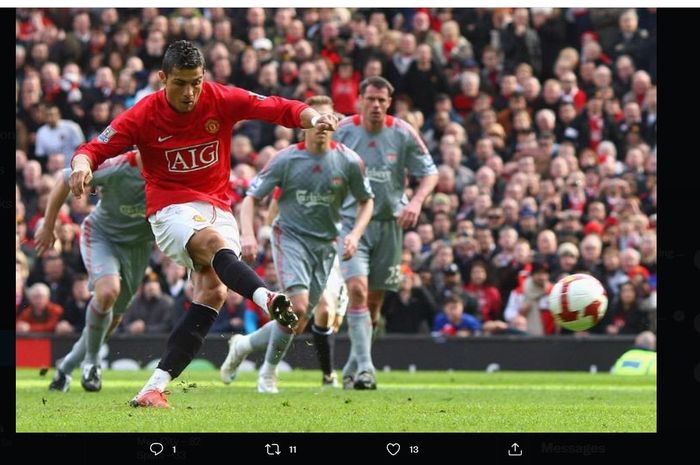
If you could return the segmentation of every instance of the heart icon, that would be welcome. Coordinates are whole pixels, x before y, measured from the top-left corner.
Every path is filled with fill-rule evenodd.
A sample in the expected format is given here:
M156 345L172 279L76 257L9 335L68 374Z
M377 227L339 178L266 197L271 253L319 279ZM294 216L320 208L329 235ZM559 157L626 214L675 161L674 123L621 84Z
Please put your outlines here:
M388 443L386 447L387 450L390 455L394 456L399 453L400 448L400 444L396 443Z

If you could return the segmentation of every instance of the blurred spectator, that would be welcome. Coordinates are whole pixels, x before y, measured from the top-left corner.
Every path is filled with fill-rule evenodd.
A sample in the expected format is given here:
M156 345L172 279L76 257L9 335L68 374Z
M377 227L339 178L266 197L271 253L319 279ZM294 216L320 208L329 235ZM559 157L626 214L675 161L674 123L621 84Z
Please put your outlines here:
M30 218L36 213L37 204L39 196L39 190L41 186L41 179L42 171L41 164L35 160L30 160L25 163L22 173L22 181L20 185L20 191L22 202L26 211L22 216L22 220Z
M73 282L71 298L69 298L64 308L64 312L61 319L56 327L56 334L73 334L80 333L85 325L85 313L91 294L88 285L88 276L85 274L77 274Z
M413 34L407 33L403 33L400 38L398 50L393 54L389 62L387 73L388 80L397 88L401 88L402 81L415 59L416 42L416 38Z
M638 16L634 9L629 9L619 16L619 31L614 40L613 51L614 56L628 55L632 57L635 63L648 63L649 61L645 54L648 53L648 46L649 34L646 29L639 29Z
M189 310L192 304L193 298L193 285L191 280L188 280L185 284L183 290L173 304L173 308L171 316L171 324L175 325L179 319L183 317L184 313Z
M64 307L71 294L72 283L73 279L72 274L66 267L62 258L59 256L57 251L53 250L46 253L41 260L37 260L29 278L29 283L43 282L49 286L51 295L51 300Z
M603 280L604 270L601 255L602 257L602 241L599 234L586 234L579 247L580 251L580 260L577 267L589 273L601 281Z
M186 281L186 268L170 259L166 259L161 266L165 279L161 282L161 286L165 291L166 294L176 301L184 294Z
M462 299L464 311L469 314L479 319L481 318L479 304L475 296L465 291L460 266L453 263L442 269L443 285L437 297L438 308L444 306L447 299L452 296L457 295ZM470 264L471 260L465 267Z
M246 304L245 300L241 295L229 290L224 305L220 310L217 318L210 331L212 333L238 333L242 334L245 332L244 321L246 309Z
M452 20L441 23L441 35L442 39L441 46L437 48L437 59L443 66L452 67L453 63L459 66L466 61L473 58L473 51L471 43L460 33L460 26L456 21Z
M50 333L54 331L63 313L63 308L50 300L50 291L47 285L40 283L36 283L27 289L27 293L29 305L22 310L17 318L16 325L16 329L17 333L38 332Z
M556 254L558 243L556 236L552 230L541 230L537 237L536 252L537 260L546 263L549 268L556 266L557 260Z
M619 295L612 303L611 307L608 311L612 314L613 322L606 327L608 334L636 334L649 329L649 314L639 308L639 301L635 284L628 282L621 285Z
M40 127L37 132L35 154L45 160L49 154L56 153L72 154L78 146L85 142L85 138L78 124L69 120L61 119L61 114L57 105L53 104L46 105L44 112L46 124ZM66 167L68 167L68 160L66 160Z
M514 322L519 315L524 316L527 321L526 330L528 334L537 336L550 335L555 332L555 326L553 318L549 312L548 295L553 285L549 279L549 266L542 262L533 262L530 276L525 279L522 284L511 292L504 313L504 319L508 322Z
M477 318L464 312L462 299L455 295L448 298L445 303L442 311L435 318L433 326L433 335L453 336L466 337L479 333L481 329L481 324Z
M80 252L79 245L79 239L76 233L78 229L74 223L64 222L57 225L57 242L55 246L61 253L61 257L65 265L70 273L85 273L86 271Z
M540 74L542 70L542 52L539 35L529 26L529 11L525 8L516 8L513 12L513 21L506 26L501 32L500 40L502 49L505 57L505 63L506 69L514 69L518 63L530 63L537 74Z
M448 89L446 79L444 73L441 69L433 60L433 49L427 44L420 44L416 50L416 59L410 66L397 93L410 95L416 108L420 110L424 116L428 117L432 116L434 109L434 99L437 93L446 93Z
M503 306L502 299L499 290L491 283L490 270L488 264L482 261L475 261L471 265L469 277L469 281L463 289L477 300L479 311L479 318L482 322L500 319Z
M627 275L621 268L619 249L612 247L607 247L603 253L604 281L602 281L607 290L609 288L609 300L611 300L619 295L620 286L630 280Z
M387 292L382 308L382 314L385 319L385 328L387 333L428 334L437 308L434 298L420 285L420 279L407 267L402 267L398 292Z
M139 294L132 302L127 309L122 324L125 332L132 335L141 334L166 334L170 331L172 323L171 321L174 304L173 299L169 296L162 293L160 282L157 274L152 272L145 277Z
M15 317L17 318L21 312L28 303L25 293L25 284L28 273L26 261L26 256L20 251L15 253L17 258L16 265L16 308Z
M359 72L354 71L351 60L347 59L340 62L338 69L333 75L331 86L331 96L333 100L335 110L340 113L346 115L354 114L358 112L358 101L360 77Z
M644 268L648 270L651 276L655 275L657 271L657 234L653 231L645 231L642 235L639 245L639 249L641 257L640 259L640 263Z
M302 64L299 70L299 83L291 94L291 98L303 101L315 95L326 95L326 90L320 83L318 73L314 64L310 62L307 62Z
M577 210L570 209L560 213L558 222L555 227L555 231L559 242L566 241L571 241L578 242L582 236L582 230L583 228L580 221L581 214Z
M557 255L558 259L557 266L552 269L550 276L552 281L556 282L564 276L575 273L577 269L577 264L579 257L579 251L576 245L570 242L562 242L557 251Z

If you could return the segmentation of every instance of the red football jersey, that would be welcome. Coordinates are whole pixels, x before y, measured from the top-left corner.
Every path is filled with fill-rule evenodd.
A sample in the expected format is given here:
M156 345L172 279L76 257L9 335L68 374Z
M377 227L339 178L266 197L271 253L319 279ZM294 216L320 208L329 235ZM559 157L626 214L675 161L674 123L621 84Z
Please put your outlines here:
M132 145L136 145L141 153L146 190L147 217L168 205L196 201L205 201L225 210L230 210L230 146L233 126L240 120L256 119L291 127L301 127L300 113L308 106L302 102L289 100L274 96L266 97L238 88L204 81L199 99L194 110L186 113L177 113L167 102L164 89L144 98L134 106L121 114L96 138L78 148L75 152L88 155L94 169L107 159L122 153Z

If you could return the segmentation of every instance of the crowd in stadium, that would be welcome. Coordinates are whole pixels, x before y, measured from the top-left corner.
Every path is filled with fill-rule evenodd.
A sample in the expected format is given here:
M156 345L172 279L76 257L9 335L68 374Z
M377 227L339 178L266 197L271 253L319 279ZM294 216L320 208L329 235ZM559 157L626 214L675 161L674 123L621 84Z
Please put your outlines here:
M561 333L547 312L547 292L563 274L589 272L603 283L610 302L604 319L589 332L605 334L635 334L656 327L656 22L654 9L517 8L473 9L225 8L163 8L109 9L18 9L16 27L16 332L81 333L90 292L79 247L80 224L100 198L98 194L67 201L59 216L56 248L37 257L33 237L42 220L49 193L79 145L99 135L113 118L162 86L158 73L167 44L182 38L199 45L207 62L206 79L271 95L303 100L315 95L330 95L339 114L357 114L360 81L368 77L382 75L396 87L391 113L409 123L421 134L438 167L439 183L425 204L417 227L405 233L400 290L385 297L382 325L385 332L453 335L510 334L547 335ZM139 296L132 302L119 331L126 334L168 333L176 320L192 303L192 290L184 268L154 250ZM232 144L231 205L235 213L251 180L276 152L298 140L294 130L249 120L235 127ZM232 292L212 331L249 333L268 318L258 307ZM262 207L257 230L261 246L255 269L273 289L277 283ZM472 316L463 327L462 313Z

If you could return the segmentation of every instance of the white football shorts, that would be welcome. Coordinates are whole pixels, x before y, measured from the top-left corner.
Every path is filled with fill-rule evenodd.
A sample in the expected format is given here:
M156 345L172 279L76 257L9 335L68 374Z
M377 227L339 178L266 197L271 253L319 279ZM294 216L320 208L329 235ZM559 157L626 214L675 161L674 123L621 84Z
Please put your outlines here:
M164 254L179 264L191 270L195 269L193 262L187 250L186 245L195 232L209 227L213 228L221 234L231 249L240 257L240 241L237 223L231 211L225 211L206 202L197 201L170 205L160 210L148 218L150 223L158 246Z

